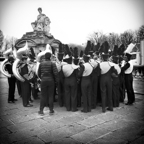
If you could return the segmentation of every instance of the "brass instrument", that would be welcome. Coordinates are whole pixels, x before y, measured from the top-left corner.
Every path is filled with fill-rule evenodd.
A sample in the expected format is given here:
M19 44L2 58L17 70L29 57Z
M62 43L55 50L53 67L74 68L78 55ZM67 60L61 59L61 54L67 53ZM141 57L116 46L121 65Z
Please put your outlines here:
M11 52L12 54L12 48L11 48L7 50L3 53L3 54L5 58L5 59L1 64L1 71L3 75L7 77L11 77L11 73L10 75L5 69L5 65L7 64L8 60L8 56Z
M25 81L23 77L19 74L18 65L21 60L23 54L28 54L29 50L27 42L26 43L24 47L19 49L16 53L16 59L13 64L12 70L15 77L19 80L23 82Z

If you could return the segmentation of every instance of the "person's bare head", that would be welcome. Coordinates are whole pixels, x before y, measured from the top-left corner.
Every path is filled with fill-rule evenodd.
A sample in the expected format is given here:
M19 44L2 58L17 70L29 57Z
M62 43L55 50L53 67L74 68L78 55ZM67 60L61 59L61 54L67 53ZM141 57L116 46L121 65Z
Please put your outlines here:
M39 13L42 13L42 8L39 7L38 10Z

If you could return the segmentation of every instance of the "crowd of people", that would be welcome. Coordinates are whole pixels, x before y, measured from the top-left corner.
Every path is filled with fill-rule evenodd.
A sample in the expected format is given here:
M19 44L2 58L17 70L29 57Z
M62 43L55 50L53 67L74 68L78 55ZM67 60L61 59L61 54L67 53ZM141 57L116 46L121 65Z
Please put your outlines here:
M21 82L15 78L12 71L13 57L9 54L9 62L6 66L7 71L12 75L8 80L9 87L8 102L13 103L17 100L14 98L15 88L15 84L17 83L18 92L22 99L23 105L25 107L32 107L32 101L31 94L35 100L38 98L38 92L40 92L40 107L38 112L40 115L44 115L44 108L49 106L50 114L54 114L54 103L56 92L58 95L58 103L60 107L66 107L66 110L74 112L78 111L78 107L82 107L81 112L87 113L94 109L100 104L102 108L102 112L113 111L113 107L119 107L119 102L124 102L125 98L125 91L126 89L128 101L127 101L126 105L132 105L135 101L135 96L133 88L133 75L132 77L133 66L130 60L132 55L129 53L124 53L125 47L122 43L119 47L115 44L113 51L109 51L110 47L108 42L106 41L100 45L101 44L93 45L89 40L84 50L79 52L78 48L76 47L72 49L67 45L60 43L58 55L56 56L55 60L51 58L53 54L47 51L41 60L38 70L38 74L33 73L31 79L30 76L32 72L30 65L27 61L28 57L27 55L23 55L21 61L19 65L19 74L26 80L23 82ZM39 91L38 82L40 86L40 90ZM33 58L30 62L34 62Z

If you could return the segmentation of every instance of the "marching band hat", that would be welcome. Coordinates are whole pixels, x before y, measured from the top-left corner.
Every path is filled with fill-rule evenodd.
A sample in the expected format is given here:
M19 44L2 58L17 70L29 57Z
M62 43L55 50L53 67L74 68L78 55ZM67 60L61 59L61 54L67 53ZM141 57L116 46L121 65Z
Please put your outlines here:
M77 64L78 66L79 60L78 48L76 47L74 47L73 52L74 60L73 58L73 62L76 66Z
M63 61L68 63L71 64L72 62L72 55L69 47L66 43L65 48L65 58L64 56Z
M132 55L129 53L125 53L125 55L128 59L129 60L130 60Z
M91 55L89 54L93 52L89 52L91 51L91 43L88 39L87 43L86 48L85 47L83 58L86 63L90 58Z
M110 47L107 41L106 41L102 44L101 48L102 46L101 50L103 59L105 60L108 59L109 55L109 47Z
M112 61L117 64L118 62L119 57L118 56L114 56L114 54L112 57Z
M71 56L67 54L63 59L63 61L68 63L69 64L73 63L72 62L72 56Z
M130 43L125 51L124 52L126 57L127 55L128 60L130 60L132 55L131 54L132 51L136 44Z
M79 58L74 58L73 61L75 65L78 65L79 61Z
M58 59L61 61L62 60L64 55L63 44L61 43L60 42L59 46Z
M84 53L83 58L85 62L88 62L90 58L90 55L85 55Z
M124 54L125 49L125 45L123 44L121 44L117 51L117 53L119 56L123 56Z
M80 54L80 58L82 58L84 53L81 49Z

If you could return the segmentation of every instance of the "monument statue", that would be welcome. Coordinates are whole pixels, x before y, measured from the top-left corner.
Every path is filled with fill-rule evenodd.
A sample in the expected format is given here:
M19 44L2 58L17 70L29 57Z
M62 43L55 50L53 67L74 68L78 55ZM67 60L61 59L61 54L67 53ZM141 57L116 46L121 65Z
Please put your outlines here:
M34 31L41 31L46 32L44 33L49 36L52 34L49 33L50 29L50 25L51 21L50 21L49 17L48 17L44 14L42 12L42 8L38 8L39 15L37 16L37 20L36 21L31 23L32 26Z
M50 25L51 21L50 21L49 17L42 13L42 8L38 8L39 16L38 14L37 19L36 21L31 23L32 29L33 27L33 31L29 32L25 32L27 33L25 34L20 38L22 39L18 39L15 45L16 49L18 49L24 46L26 41L27 41L27 42L29 46L29 47L33 47L35 49L40 49L38 50L45 48L47 44L48 44L54 48L57 49L59 47L59 43L62 43L59 40L55 39L53 35L50 32Z

